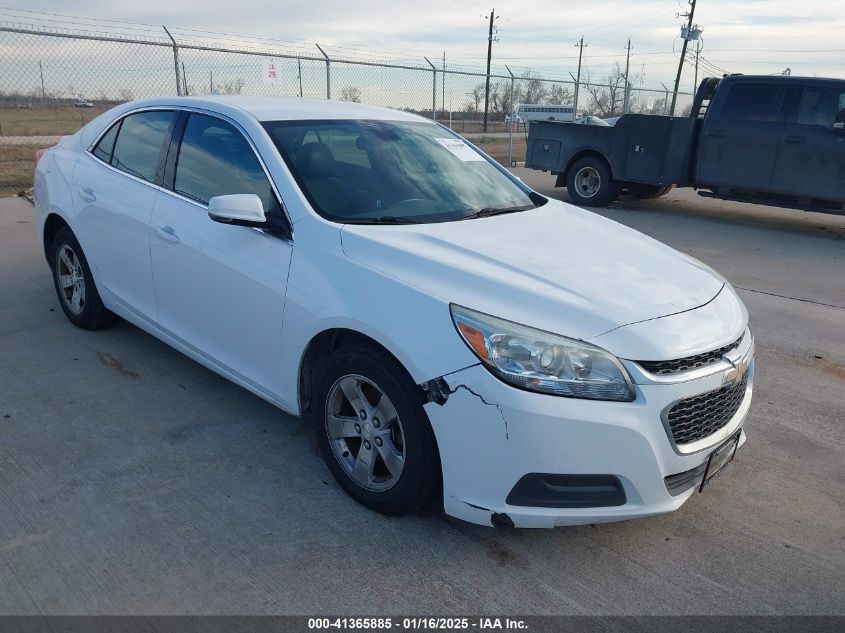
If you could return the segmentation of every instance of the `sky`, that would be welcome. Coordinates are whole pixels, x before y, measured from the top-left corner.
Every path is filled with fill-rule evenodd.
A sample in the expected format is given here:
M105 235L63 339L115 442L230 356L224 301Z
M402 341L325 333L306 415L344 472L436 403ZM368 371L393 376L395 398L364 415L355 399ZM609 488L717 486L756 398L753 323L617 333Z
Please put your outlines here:
M0 21L96 31L115 30L133 34L161 36L160 24L167 24L180 38L208 41L212 39L234 44L256 38L255 45L266 43L314 54L317 41L333 55L370 59L388 59L424 65L424 55L440 66L444 52L448 69L483 69L486 60L487 16L495 5L496 40L493 44L493 70L505 74L505 63L518 75L528 68L547 76L566 77L577 69L579 37L585 37L583 74L598 79L608 74L617 62L624 67L627 41L630 36L632 81L650 89L674 81L681 45L678 14L690 9L686 0L519 1L481 2L474 0L368 0L364 3L335 0L284 1L239 0L235 3L212 0L146 0L134 3L87 0L0 0ZM699 0L694 20L703 30L700 75L724 71L771 75L790 68L794 75L845 77L845 6L841 0ZM681 89L693 89L692 67L685 69Z

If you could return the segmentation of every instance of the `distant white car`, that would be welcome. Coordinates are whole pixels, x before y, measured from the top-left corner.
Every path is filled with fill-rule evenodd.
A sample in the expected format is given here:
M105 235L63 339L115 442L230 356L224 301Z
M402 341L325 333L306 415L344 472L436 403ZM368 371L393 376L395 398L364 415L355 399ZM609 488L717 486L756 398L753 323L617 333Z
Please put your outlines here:
M84 100L78 100L74 102L74 107L81 108L92 108L95 106L92 102Z
M60 304L70 322L85 329L101 328L119 315L223 376L284 410L312 421L323 457L337 482L355 499L379 512L401 515L440 493L447 513L474 523L533 527L610 521L674 511L727 464L745 438L742 427L751 402L754 345L745 308L731 286L709 267L620 224L536 193L470 144L441 126L409 113L341 102L236 96L157 99L120 105L42 154L35 173L37 224Z

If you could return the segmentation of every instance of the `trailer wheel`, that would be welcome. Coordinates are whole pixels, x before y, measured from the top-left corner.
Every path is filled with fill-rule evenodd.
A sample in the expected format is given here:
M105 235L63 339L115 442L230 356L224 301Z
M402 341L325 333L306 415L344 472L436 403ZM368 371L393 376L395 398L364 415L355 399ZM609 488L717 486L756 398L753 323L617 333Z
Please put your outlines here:
M633 197L641 199L653 199L661 197L671 191L672 186L649 185L645 184L632 184L627 187L629 192Z
M567 176L567 189L572 202L580 206L605 206L615 200L618 194L617 183L613 181L610 170L605 162L599 158L592 156L588 156L577 161L569 170Z

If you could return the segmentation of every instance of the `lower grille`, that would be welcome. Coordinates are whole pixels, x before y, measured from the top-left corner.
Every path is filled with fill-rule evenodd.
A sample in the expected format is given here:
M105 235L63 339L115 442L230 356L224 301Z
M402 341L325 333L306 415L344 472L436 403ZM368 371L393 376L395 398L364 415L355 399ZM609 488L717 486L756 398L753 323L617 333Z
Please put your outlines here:
M709 436L725 426L737 412L744 398L748 377L747 372L740 382L725 386L716 390L678 401L669 410L666 417L673 439L677 445L688 444Z

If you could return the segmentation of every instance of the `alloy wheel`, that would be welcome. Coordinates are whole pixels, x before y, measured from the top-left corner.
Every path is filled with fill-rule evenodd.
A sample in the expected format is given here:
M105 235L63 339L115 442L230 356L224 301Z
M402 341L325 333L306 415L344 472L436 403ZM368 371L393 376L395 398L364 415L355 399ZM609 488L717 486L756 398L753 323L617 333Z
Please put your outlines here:
M351 374L339 378L329 390L325 411L325 428L335 457L347 475L358 485L368 490L382 492L390 489L400 480L405 464L405 438L400 419L392 402L379 386L363 376Z
M63 244L57 252L56 274L61 297L67 309L74 315L81 314L85 306L86 294L85 281L80 262L74 250L68 244Z

